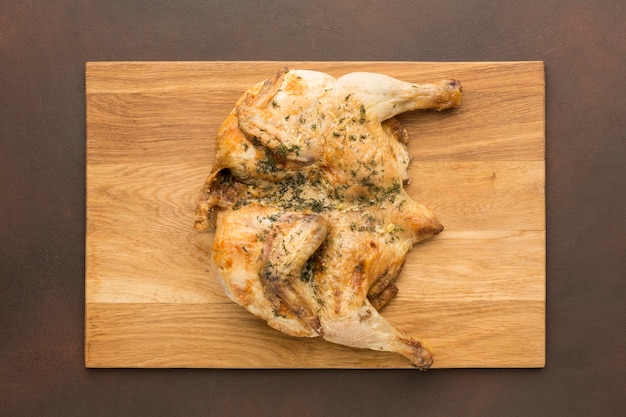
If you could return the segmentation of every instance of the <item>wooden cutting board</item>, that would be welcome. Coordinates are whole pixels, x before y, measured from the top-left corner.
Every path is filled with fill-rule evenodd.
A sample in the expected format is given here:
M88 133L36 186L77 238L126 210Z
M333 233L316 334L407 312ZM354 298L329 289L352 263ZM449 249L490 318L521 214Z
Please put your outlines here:
M543 367L545 362L545 249L544 71L542 62L434 63L400 62L94 62L86 65L87 141L86 292L85 362L87 367L335 368L409 368L407 360L397 355L334 345L318 339L297 339L278 333L229 300L213 277L210 258L212 235L193 230L193 214L199 191L214 160L214 138L218 128L244 90L282 67L322 70L336 76L353 71L372 71L419 83L454 77L462 81L464 96L461 108L442 112L417 111L400 117L411 138L410 195L433 209L446 228L440 236L414 246L398 281L400 293L382 312L397 328L428 340L435 350L434 367Z

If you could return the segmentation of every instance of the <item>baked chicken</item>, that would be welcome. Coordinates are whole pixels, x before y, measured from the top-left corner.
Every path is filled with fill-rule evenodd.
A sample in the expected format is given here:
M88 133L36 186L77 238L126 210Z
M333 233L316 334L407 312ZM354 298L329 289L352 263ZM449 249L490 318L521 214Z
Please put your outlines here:
M239 100L218 131L216 142L216 162L203 186L195 216L195 226L197 230L215 229L213 257L217 272L229 297L274 328L292 336L316 337L347 346L400 353L419 369L427 369L432 363L432 352L427 343L395 329L378 311L398 293L395 281L402 268L406 254L415 243L438 234L444 228L430 210L410 198L402 187L408 178L407 133L393 116L414 109L445 109L459 106L461 99L461 84L453 79L419 86L376 73L351 73L336 79L322 72L284 69L249 89Z

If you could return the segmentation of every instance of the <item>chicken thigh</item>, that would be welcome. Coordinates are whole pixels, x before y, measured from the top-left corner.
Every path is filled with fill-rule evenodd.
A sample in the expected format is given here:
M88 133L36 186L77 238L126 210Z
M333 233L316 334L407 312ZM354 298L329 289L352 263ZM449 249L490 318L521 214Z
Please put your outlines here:
M216 163L202 188L194 225L198 230L215 229L213 257L217 272L229 297L274 328L292 336L319 337L341 345L400 353L419 369L427 369L432 363L432 351L426 342L394 328L378 311L399 291L395 282L403 266L406 254L415 243L438 234L444 228L428 208L411 199L404 189L410 157L406 145L408 136L394 116L403 112L419 109L441 110L458 106L461 100L461 84L453 79L430 84L413 84L375 73L349 73L337 79L321 72L284 69L249 89L239 100L218 131L216 142Z

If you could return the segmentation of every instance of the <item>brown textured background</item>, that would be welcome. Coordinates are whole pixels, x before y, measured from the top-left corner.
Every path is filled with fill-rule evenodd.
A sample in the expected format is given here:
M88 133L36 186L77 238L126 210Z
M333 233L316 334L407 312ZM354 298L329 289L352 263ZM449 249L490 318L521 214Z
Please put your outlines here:
M0 405L2 416L200 415L313 416L335 415L526 416L626 416L626 194L626 114L623 100L626 95L626 4L622 1L525 1L496 6L486 1L290 1L70 1L38 2L5 0L0 6ZM108 60L337 60L476 61L545 60L546 78L547 352L546 369L396 371L294 370L88 370L83 367L84 305L85 135L84 62Z

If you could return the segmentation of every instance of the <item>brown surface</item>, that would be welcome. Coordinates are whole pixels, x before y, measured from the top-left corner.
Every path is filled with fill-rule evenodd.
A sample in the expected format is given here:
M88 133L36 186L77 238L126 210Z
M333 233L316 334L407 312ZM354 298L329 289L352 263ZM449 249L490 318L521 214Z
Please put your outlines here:
M332 415L515 415L552 416L626 415L626 353L624 255L626 243L624 178L626 171L623 76L626 72L626 7L622 1L520 2L500 7L477 1L306 2L299 6L285 2L208 2L196 0L177 2L57 2L6 2L0 9L0 191L0 407L1 414L16 416L47 415L290 415L309 416ZM84 369L85 179L85 129L84 66L87 61L134 60L244 60L506 61L542 60L546 70L547 339L545 369L437 370L422 373L411 370L132 370Z
M411 368L402 356L341 347L313 339L289 337L279 333L228 300L212 272L209 250L212 236L192 229L195 204L215 153L215 133L243 91L283 67L315 69L337 76L364 69L419 83L453 77L463 81L464 94L463 107L453 112L414 112L401 117L411 139L408 148L414 159L410 168L412 180L406 191L435 210L447 230L428 244L419 245L409 255L399 282L401 292L383 313L398 328L426 340L435 349L435 368L466 367L543 367L545 357L544 74L541 62L500 63L202 62L88 63L86 77L87 131L86 320L86 365L94 367L354 368Z

